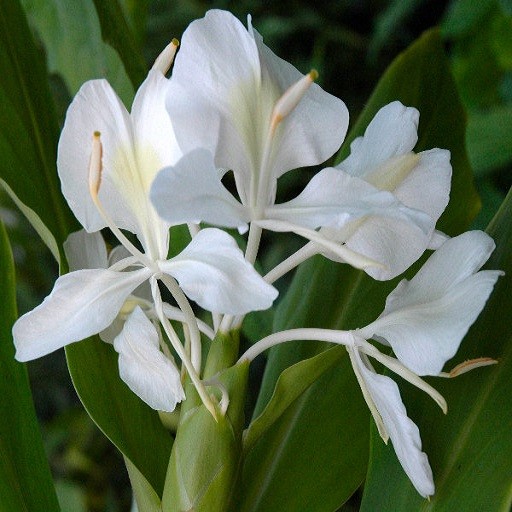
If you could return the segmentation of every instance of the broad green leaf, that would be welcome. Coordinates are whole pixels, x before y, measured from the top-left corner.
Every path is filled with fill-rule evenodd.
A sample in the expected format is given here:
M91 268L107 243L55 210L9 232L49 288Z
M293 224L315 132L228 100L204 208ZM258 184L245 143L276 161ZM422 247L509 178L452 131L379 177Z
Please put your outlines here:
M127 73L136 91L147 75L147 68L140 49L133 33L127 22L122 9L117 0L111 0L107 1L99 0L93 0L100 21L102 36L105 42L109 44L117 51L123 62Z
M403 388L403 397L409 413L419 426L425 451L429 456L436 486L436 493L429 501L423 500L415 491L402 470L391 447L385 447L376 433L372 435L372 458L363 500L362 512L372 512L377 509L382 512L421 511L450 512L456 510L467 512L508 512L512 504L512 411L510 400L510 391L512 384L512 324L510 317L512 298L510 292L512 284L512 191L487 231L497 242L497 248L486 265L488 269L503 269L507 275L500 278L483 312L464 340L454 363L482 356L498 359L498 365L475 370L452 380L431 380L448 401L448 415L444 417L415 389Z
M473 0L455 0L451 2L441 26L443 34L443 36L457 38L468 34L479 24L496 4L496 0L481 0L477 2Z
M315 356L300 362L284 370L281 374L277 382L272 398L260 416L253 420L244 435L244 451L250 451L253 446L265 431L283 415L291 404L300 397L305 390L309 387L328 369L339 362L344 353L342 348L337 347L330 350L336 350L336 357L329 351L325 351Z
M353 493L364 477L368 449L369 415L347 357L343 357L340 363L328 371L288 407L287 411L265 431L248 455L244 465L240 511L301 511L327 512L336 509ZM464 148L465 132L465 117L438 32L434 30L428 32L393 62L380 81L344 145L339 160L347 155L349 142L361 134L378 109L391 101L398 99L408 106L415 106L421 112L417 151L436 147L451 149L453 173L451 202L437 227L451 234L455 234L466 228L478 209L478 202ZM372 281L363 273L316 257L302 265L297 272L290 288L277 310L274 331L295 327L354 328L366 325L381 312L387 295L396 285L397 280L385 283ZM258 416L269 402L279 376L284 369L323 350L324 345L303 342L286 344L270 351L262 388L254 416Z
M219 413L216 420L201 402L192 385L188 385L186 391L187 399L182 405L182 413L170 460L162 502L163 512L187 511L204 512L227 511L234 489L240 463L242 438L243 414L249 366L247 362L242 362L220 373L217 378L229 395L230 401L226 416Z
M3 224L0 224L0 288L2 292L2 305L0 312L0 397L0 511L5 512L17 511L38 512L51 512L59 510L57 499L44 449L34 408L26 369L24 365L15 361L14 356L15 352L10 329L16 318L14 266L10 246Z
M483 113L471 113L468 120L467 140L468 152L471 163L477 174L481 174L503 166L512 161L512 106L500 106Z
M3 71L0 86L0 175L20 201L36 214L54 237L60 247L71 229L76 223L61 194L56 171L56 151L59 132L48 84L46 71L41 55L37 53L30 31L18 1L0 2L0 66Z
M99 20L93 4L90 0L75 0L71 3L65 0L21 0L30 23L34 27L45 46L48 62L49 72L60 74L64 80L71 95L75 95L82 84L88 80L98 78L106 78L122 99L126 105L130 105L133 98L134 91L120 59L116 51L102 40Z
M133 495L140 512L162 512L162 506L160 498L144 476L140 472L131 462L128 458L125 457L125 462L133 491Z
M73 383L82 402L88 413L102 431L122 453L142 474L158 495L162 496L166 470L172 443L172 437L162 424L156 411L150 408L132 392L120 378L117 361L117 354L113 347L102 341L96 337L70 345L66 349L68 365Z

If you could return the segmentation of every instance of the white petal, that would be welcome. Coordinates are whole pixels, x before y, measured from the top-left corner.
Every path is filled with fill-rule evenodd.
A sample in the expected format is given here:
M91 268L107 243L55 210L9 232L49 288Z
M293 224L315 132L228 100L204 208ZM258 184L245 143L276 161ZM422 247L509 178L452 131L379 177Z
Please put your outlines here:
M364 380L368 390L379 413L393 445L397 457L405 472L420 495L427 497L433 495L435 490L432 472L426 454L421 450L422 446L418 428L408 417L405 407L401 399L398 387L394 381L388 377L376 374L366 367L356 349L352 361L357 365L359 373Z
M364 178L371 175L373 171L390 158L410 152L414 147L417 141L417 131L419 119L419 113L415 108L407 107L396 101L381 108L367 127L363 136L354 140L351 145L351 155L337 166L352 175Z
M272 53L261 41L261 37L251 29L247 31L237 19L228 12L214 10L207 13L204 19L193 22L184 33L181 49L176 58L167 103L178 141L186 152L199 147L208 148L214 155L216 165L244 176L248 189L251 175L259 174L264 151L269 137L270 122L274 105L288 88L304 76L298 70ZM343 140L348 124L348 111L342 102L313 83L293 113L281 122L272 142L268 172L275 178L293 168L321 163L334 153Z
M469 232L447 241L430 258L411 281L403 280L388 297L384 311L377 320L362 330L363 335L368 336L376 335L385 339L392 347L399 360L419 375L436 375L440 373L445 362L455 354L464 336L483 308L501 272L488 270L477 272L488 258L494 247L494 242L484 232Z
M301 167L320 164L333 155L343 141L348 127L349 117L348 109L341 100L323 90L318 84L313 83L292 113L281 122L276 137L271 173L276 179L289 170ZM263 95L267 91L279 89L281 95L292 85L302 79L304 75L293 66L273 53L263 42L262 37L254 30L254 36L259 49L262 72L262 83Z
M32 360L52 352L70 343L84 339L105 329L115 318L128 295L151 274L150 270L145 268L132 272L115 272L104 269L93 269L79 270L65 275L58 278L52 291L42 304L18 319L13 328L13 335L16 348L16 359L20 361Z
M84 230L80 230L70 234L64 244L64 248L70 271L86 269L108 268L108 259L106 246L103 238L100 232L88 233Z
M119 188L121 180L118 175L119 171L125 171L135 165L132 152L132 136L131 123L128 112L106 80L92 80L83 85L73 100L67 112L58 147L57 165L63 193L74 214L87 231L91 232L100 230L106 226L105 222L92 201L89 192L88 175L92 136L95 131L100 131L103 148L103 166L102 179L99 196L117 225L133 232L137 231L137 221L125 196Z
M232 237L224 232L214 228L202 229L194 238L189 245L175 258L159 263L161 270L175 277L186 294L204 308L210 311L234 315L244 314L250 311L267 309L271 306L278 293L276 289L268 284L264 280L244 258L243 254Z
M172 361L167 358L159 349L159 343L158 334L154 326L138 306L127 320L122 331L114 340L114 346L119 355L119 368L120 376L130 389L153 409L170 412L174 410L177 403L182 401L185 397L178 370Z
M452 168L450 162L450 151L439 149L432 149L418 154L419 160L415 167L400 183L393 191L395 195L402 203L411 208L417 209L426 213L436 222L445 209L448 203L451 183Z
M333 168L326 168L314 176L301 194L291 201L268 208L265 215L268 218L287 221L313 229L320 227L340 228L350 221L372 215L377 215L414 222L427 232L431 230L431 221L428 216L405 207L389 192L380 190L363 180L352 176L340 170Z
M241 173L249 173L251 165L246 141L251 135L257 139L262 136L257 129L260 117L270 117L272 104L266 105L265 112L259 113L257 109L262 106L256 99L261 82L258 51L254 41L240 21L228 12L217 10L207 11L205 18L192 22L183 34L180 50L175 60L167 100L167 105L179 143L185 153L200 147L210 150L215 156L215 162L218 167L236 170ZM256 115L251 119L251 112Z
M213 161L213 156L208 150L197 149L183 156L174 166L164 168L157 176L151 189L151 199L159 215L169 223L174 224L207 222L216 225L235 228L245 228L250 219L249 214L246 210L227 190L223 185Z
M430 243L432 230L427 234L417 223L379 216L371 216L360 223L351 235L345 239L346 248L379 262L381 267L370 267L365 270L372 278L379 280L389 280L401 274L415 262L424 252ZM433 220L430 227L433 228Z

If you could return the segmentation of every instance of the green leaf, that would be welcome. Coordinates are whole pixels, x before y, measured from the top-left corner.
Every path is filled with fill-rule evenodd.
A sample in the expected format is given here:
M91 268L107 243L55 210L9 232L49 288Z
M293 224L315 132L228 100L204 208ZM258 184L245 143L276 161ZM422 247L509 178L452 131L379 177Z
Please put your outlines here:
M53 235L57 243L61 247L75 221L61 194L55 166L57 145L59 130L48 85L46 70L40 55L36 51L25 17L17 0L0 3L0 67L4 70L0 84L0 152L2 156L0 163L0 176L8 185L15 195L24 205L35 213Z
M244 465L240 511L300 511L329 512L341 506L363 480L368 455L369 415L347 357L343 357L339 363L327 371L294 402L287 409L261 436L248 455ZM451 234L455 234L466 228L478 209L478 201L464 148L465 132L465 117L442 45L438 31L434 30L426 33L392 63L382 78L342 149L339 159L349 154L348 144L362 133L379 108L396 99L407 105L416 107L421 113L417 151L437 147L451 149L453 172L451 202L437 227ZM377 283L361 272L317 257L301 265L288 292L276 311L275 331L296 327L317 327L351 329L363 326L375 319L382 310L386 296L396 286L397 280ZM270 351L260 395L254 416L258 416L269 402L279 376L284 369L323 350L325 345L306 342L284 344Z
M419 426L425 450L429 457L433 469L436 492L429 502L421 498L412 487L399 464L391 447L384 447L376 431L372 436L372 460L363 499L362 512L385 511L401 512L411 510L445 512L460 510L467 512L508 512L512 504L512 410L510 402L510 391L512 384L512 323L509 318L512 307L512 251L512 191L488 229L489 234L496 240L497 248L486 265L488 269L502 269L507 274L500 278L483 312L464 340L457 356L457 362L482 356L498 359L498 365L475 370L452 380L439 379L433 383L447 400L449 409L446 417L434 410L436 406L430 403L415 390L403 388L403 397L410 416Z
M158 495L162 496L166 470L171 450L172 437L162 424L157 413L136 396L119 377L117 354L111 346L103 342L97 337L67 346L66 351L68 366L73 383L82 402L88 413L102 431L122 453L142 474Z
M60 74L64 80L71 95L75 95L79 88L85 81L96 78L106 78L127 106L131 104L134 92L133 87L125 71L123 64L115 50L102 41L99 19L93 4L90 0L74 0L71 5L67 0L21 0L30 23L34 27L45 46L48 62L49 72Z
M117 51L123 62L127 73L135 90L139 87L146 77L147 73L147 67L136 39L132 31L127 22L122 9L117 0L110 0L106 2L102 0L93 0L100 22L103 39Z
M467 35L484 19L489 12L496 4L496 0L481 0L477 2L473 0L456 0L451 2L444 19L442 23L442 28L443 36L448 37L456 38Z
M472 113L469 117L467 135L468 155L476 173L481 175L488 171L504 166L512 160L512 106L501 106L496 107L485 113Z
M141 512L162 512L162 507L161 500L153 488L142 474L131 462L128 458L125 457L125 462L132 487L134 498L137 504L138 510Z
M2 292L2 305L0 312L0 402L0 511L7 512L15 511L46 512L58 511L59 508L35 413L25 365L15 362L11 328L16 318L14 266L10 246L4 226L0 222L0 288Z

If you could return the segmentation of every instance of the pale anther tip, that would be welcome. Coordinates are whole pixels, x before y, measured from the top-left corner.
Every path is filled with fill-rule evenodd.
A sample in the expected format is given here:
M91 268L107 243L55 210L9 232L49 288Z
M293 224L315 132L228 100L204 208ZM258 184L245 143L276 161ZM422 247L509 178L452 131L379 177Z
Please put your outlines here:
M309 76L312 81L316 81L318 78L319 74L317 70L313 68L309 73Z
M95 139L99 139L101 136L101 132L96 130L96 131L93 132L93 136Z
M178 39L177 38L173 38L171 42L175 47L179 47L180 45L180 43Z

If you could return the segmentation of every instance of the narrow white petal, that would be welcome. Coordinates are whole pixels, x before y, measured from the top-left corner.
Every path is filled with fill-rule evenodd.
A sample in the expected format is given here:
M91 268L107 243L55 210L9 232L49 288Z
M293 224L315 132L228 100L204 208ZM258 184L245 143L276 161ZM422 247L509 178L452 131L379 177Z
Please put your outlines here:
M72 272L58 278L52 291L42 304L19 318L13 327L13 335L16 348L16 359L20 361L31 360L45 355L73 342L84 339L105 329L115 318L128 295L151 274L150 270L144 268L133 272L115 272L104 269L89 269Z
M446 361L455 354L464 336L483 308L501 272L488 270L477 272L488 258L494 246L493 240L482 232L469 232L445 242L430 258L411 281L403 280L387 298L385 310L377 320L362 330L363 334L368 337L374 335L384 338L392 347L399 360L419 375L436 375L440 373Z
M426 455L423 451L418 427L408 417L405 407L401 399L398 387L394 381L388 377L376 374L366 367L358 352L354 350L354 355L351 359L357 366L358 371L364 380L368 391L381 417L398 459L405 472L420 495L427 497L433 495L435 490L432 472Z
M106 246L103 238L100 232L88 233L84 230L80 230L70 234L64 244L64 248L70 271L83 269L108 268L108 259Z
M194 223L204 222L225 227L240 228L246 228L250 217L249 213L227 190L223 185L213 161L213 156L209 151L202 149L197 149L185 155L173 166L164 168L157 176L151 189L151 199L159 215L171 224Z
M244 258L243 254L232 237L223 231L214 228L202 229L194 238L189 245L175 258L159 263L161 270L175 277L186 294L200 305L209 311L234 315L241 315L250 311L266 309L271 306L278 293L276 289L268 284L264 280Z
M407 107L396 101L381 108L377 113L366 129L364 136L354 140L351 145L351 155L337 166L352 175L362 178L370 177L372 173L382 164L390 158L410 152L414 147L417 141L417 131L419 119L419 113L415 108Z
M122 331L114 340L114 346L119 355L119 370L122 380L129 386L131 390L153 409L170 412L174 410L177 403L182 401L185 397L178 370L173 362L160 351L158 334L154 326L139 307L136 307L126 322Z

